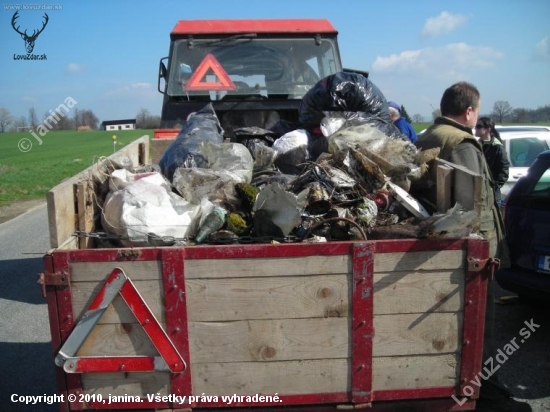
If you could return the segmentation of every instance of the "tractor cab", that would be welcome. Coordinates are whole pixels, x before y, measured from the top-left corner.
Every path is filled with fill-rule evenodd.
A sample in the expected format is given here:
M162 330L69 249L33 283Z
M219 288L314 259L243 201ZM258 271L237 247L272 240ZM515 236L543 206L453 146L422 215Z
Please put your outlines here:
M300 102L305 93L322 78L342 70L337 41L337 32L330 22L322 19L304 20L182 20L177 23L171 34L170 56L160 60L158 89L164 96L161 118L161 127L165 129L180 129L190 114L211 102L226 133L237 127L255 127L268 128L281 120L292 122L297 121Z

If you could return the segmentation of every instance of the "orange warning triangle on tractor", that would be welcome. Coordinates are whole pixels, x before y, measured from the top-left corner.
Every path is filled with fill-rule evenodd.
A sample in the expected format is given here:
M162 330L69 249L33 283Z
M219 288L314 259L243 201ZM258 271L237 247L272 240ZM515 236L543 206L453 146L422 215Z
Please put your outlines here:
M189 79L185 87L186 91L233 91L237 89L235 85L227 73L215 57L209 53L205 57ZM208 73L210 69L218 80L214 82L205 80L205 77Z

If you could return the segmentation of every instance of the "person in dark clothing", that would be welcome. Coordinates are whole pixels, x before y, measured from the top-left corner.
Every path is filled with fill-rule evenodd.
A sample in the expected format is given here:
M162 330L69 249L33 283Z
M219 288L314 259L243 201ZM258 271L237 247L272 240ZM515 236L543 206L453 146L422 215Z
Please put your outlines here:
M415 143L417 139L417 135L412 125L407 122L408 121L401 116L401 106L394 102L388 102L388 106L390 114L390 117L395 126L400 130L402 134L406 136L413 143Z
M502 198L500 189L505 184L508 179L510 163L503 143L492 119L488 117L479 118L475 127L475 133L482 145L483 152L495 183L495 199L500 205Z
M495 199L494 182L482 149L482 145L473 135L472 130L477 124L480 108L480 93L474 85L466 82L459 82L446 89L440 103L441 116L435 119L434 123L417 139L416 146L422 150L440 147L439 158L464 167L483 177L481 184L479 233L489 242L489 256L499 258L501 262L501 267L509 267L509 258L504 240L504 227L499 207ZM496 372L482 379L475 411L492 412L528 412L532 410L529 404L516 401L500 382ZM494 297L494 282L489 281L487 288L483 353L483 367L495 360L494 333L495 314ZM460 181L454 184L460 185Z

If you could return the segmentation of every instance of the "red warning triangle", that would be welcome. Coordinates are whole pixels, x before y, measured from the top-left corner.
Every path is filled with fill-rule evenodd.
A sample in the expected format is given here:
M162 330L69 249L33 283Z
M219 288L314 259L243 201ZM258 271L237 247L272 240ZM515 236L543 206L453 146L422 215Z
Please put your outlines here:
M200 64L192 74L185 87L186 91L233 91L237 89L235 85L227 73L215 57L211 54L207 54ZM205 76L210 69L219 81L216 82L210 82L205 80Z
M58 366L62 366L67 373L115 372L139 372L160 371L183 372L186 368L185 362L162 327L137 290L132 282L120 268L115 268L108 276L105 282L59 351L54 361ZM149 356L98 356L74 357L105 311L119 293L144 330L159 353L161 357Z

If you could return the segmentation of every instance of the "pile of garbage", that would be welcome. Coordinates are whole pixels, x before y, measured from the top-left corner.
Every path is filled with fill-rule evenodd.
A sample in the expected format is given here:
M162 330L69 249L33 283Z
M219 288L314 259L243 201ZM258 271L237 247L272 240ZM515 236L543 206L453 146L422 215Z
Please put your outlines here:
M234 129L230 139L224 139L223 130L211 104L192 114L174 141L166 150L159 163L159 170L135 173L125 169L115 170L110 177L110 189L103 206L102 224L105 231L117 236L125 246L291 242L317 242L364 239L414 238L469 235L475 220L475 211L465 212L457 205L445 214L430 214L409 192L412 184L425 178L428 162L438 156L438 149L420 152L391 122L385 97L369 79L359 74L338 73L321 80L303 98L299 113L299 125L279 124L271 130L252 127Z

